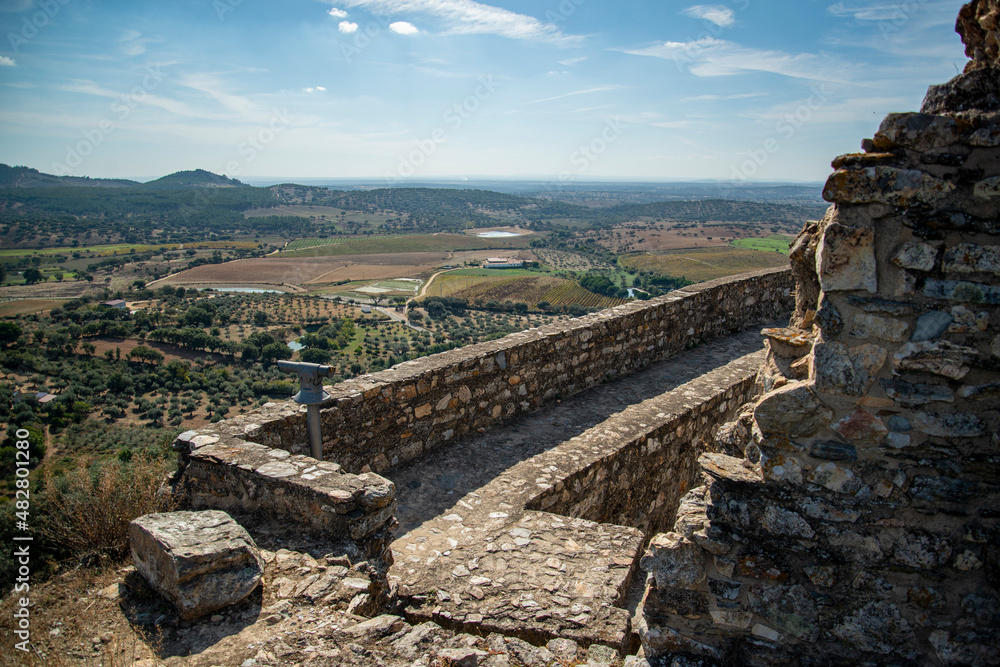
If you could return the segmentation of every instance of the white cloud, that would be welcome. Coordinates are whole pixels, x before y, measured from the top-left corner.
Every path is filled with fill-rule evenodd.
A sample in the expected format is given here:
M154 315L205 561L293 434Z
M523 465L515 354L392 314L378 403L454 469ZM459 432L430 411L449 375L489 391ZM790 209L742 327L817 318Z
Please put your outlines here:
M629 54L673 60L680 65L686 65L691 73L700 77L723 76L756 72L766 72L796 78L824 81L850 82L860 74L855 67L841 63L830 56L808 53L789 53L781 51L749 48L730 41L705 37L692 42L668 42L641 49L624 50Z
M509 38L563 44L578 42L580 37L563 34L556 25L543 22L533 17L471 0L343 0L340 4L350 7L361 7L380 14L396 14L401 13L430 15L443 20L448 26L445 34L490 34Z
M308 87L303 89L305 93L322 92L326 92L327 88L320 86L314 87Z
M346 34L352 34L358 31L359 25L355 23L347 21L341 21L338 26L340 32Z
M398 21L390 24L389 28L391 31L401 35L413 35L419 33L419 31L417 27L410 23L405 21Z
M731 27L735 22L734 12L729 8L718 5L697 5L684 10L682 14L689 17L708 21L720 27Z
M567 67L575 65L587 60L587 57L577 57L573 58L563 60L557 62L562 65Z
M12 59L8 57L0 55L0 66L16 66L16 62Z
M345 18L348 16L348 12L335 7L329 10L328 13L331 17L336 18Z

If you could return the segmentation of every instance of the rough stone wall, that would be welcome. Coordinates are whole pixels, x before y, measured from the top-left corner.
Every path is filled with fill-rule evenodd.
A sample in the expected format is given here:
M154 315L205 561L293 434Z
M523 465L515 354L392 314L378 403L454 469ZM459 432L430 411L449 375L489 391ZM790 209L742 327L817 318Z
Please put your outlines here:
M615 376L624 375L702 341L768 321L792 308L790 271L778 269L722 279L688 287L647 302L634 302L598 313L416 360L327 389L332 397L323 407L324 458L338 463L351 473L370 469L380 473L408 461L452 439L530 411L555 398L573 394ZM278 419L258 420L243 434L249 440L297 454L308 454L308 441L304 414L291 410Z
M996 664L1000 661L1000 411L1000 70L997 66L996 1L967 4L957 24L975 61L952 82L930 88L921 113L889 114L872 140L862 142L866 153L838 157L823 195L834 204L822 222L805 228L791 252L799 299L789 329L768 332L771 351L760 380L767 393L754 405L752 439L745 459L706 454L701 461L710 482L685 496L672 532L656 536L641 564L650 573L643 610L643 645L652 662L688 656L725 664Z
M194 510L215 509L226 511L246 524L271 523L292 526L294 531L309 533L342 543L359 557L379 561L388 566L392 561L389 547L395 522L395 488L392 482L373 473L355 475L344 472L338 464L313 459L241 440L226 431L240 429L242 418L221 423L217 432L194 431L181 434L174 444L180 452L180 467L174 477L173 491L183 498L187 507Z
M728 421L742 405L757 396L755 372L761 362L762 352L742 358L689 384L682 394L661 396L631 407L588 431L560 445L558 455L573 459L567 475L558 480L550 489L530 501L527 508L598 522L637 527L647 535L672 526L681 497L700 482L701 470L697 463L699 455L712 445L712 436L718 424Z

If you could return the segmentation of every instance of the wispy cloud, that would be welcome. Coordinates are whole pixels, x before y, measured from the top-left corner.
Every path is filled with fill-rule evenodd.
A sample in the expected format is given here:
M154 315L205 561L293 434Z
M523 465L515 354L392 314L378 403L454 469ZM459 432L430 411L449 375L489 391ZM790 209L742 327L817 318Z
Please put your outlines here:
M227 92L224 85L216 75L205 73L187 75L181 82L182 85L206 94L220 104L244 118L253 117L260 115L256 104L244 97Z
M689 17L708 21L720 27L731 27L735 22L735 18L733 10L724 6L716 5L697 5L685 9L682 14Z
M340 4L350 7L358 7L386 15L402 13L432 16L442 20L446 25L445 34L490 34L507 38L563 44L580 42L581 37L564 34L556 25L543 22L533 17L471 0L343 0Z
M179 116L212 120L220 120L227 117L218 114L208 113L177 100L147 92L141 99L141 105L157 107ZM124 100L129 98L128 94L106 88L92 81L78 80L68 84L59 86L59 90L80 94L89 95L115 100Z
M121 52L128 57L138 56L146 52L146 44L162 41L162 39L157 38L143 37L141 33L135 30L129 30L125 31L117 41L121 46Z
M316 92L326 92L326 88L322 86L317 86L315 87L307 87L303 89L305 92L310 94Z
M341 33L348 34L352 34L358 31L359 25L355 23L347 21L343 21L339 23L338 28Z
M864 4L851 3L842 1L828 7L828 12L837 17L852 17L859 20L870 21L880 21L889 20L896 16L903 16L900 3L896 2L880 2Z
M579 64L587 60L586 55L581 57L577 57L558 61L558 63L562 65L567 67Z
M726 101L740 99L745 99L765 96L769 93L759 92L757 93L748 93L728 95L723 95L707 94L691 97L684 98L682 101L686 102L695 101Z
M622 88L622 86L614 85L609 85L579 90L551 97L539 99L529 102L529 104L535 104L563 99L576 96L616 90Z
M10 67L16 66L16 61L8 57L4 56L0 56L0 66L12 66Z
M328 12L329 15L334 18L340 18L342 19L348 17L348 12L335 7L332 7Z
M854 76L853 67L839 62L831 56L808 53L788 53L784 51L749 48L733 42L707 36L692 42L667 42L640 49L624 50L628 54L666 59L686 65L691 73L700 77L724 76L757 72L766 72L794 78L850 83Z
M419 33L419 29L411 23L404 21L398 21L390 24L389 29L393 32L403 35L414 35Z

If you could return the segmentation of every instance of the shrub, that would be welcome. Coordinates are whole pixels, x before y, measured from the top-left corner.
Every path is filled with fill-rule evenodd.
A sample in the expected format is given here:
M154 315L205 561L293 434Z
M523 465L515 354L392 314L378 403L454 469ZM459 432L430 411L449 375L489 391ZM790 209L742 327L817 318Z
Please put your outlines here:
M86 460L79 461L74 469L57 478L47 474L40 504L41 515L40 531L45 539L74 558L92 555L120 558L128 552L128 525L134 519L145 514L172 510L174 505L173 498L159 493L160 484L174 465L168 460L144 453L135 453L126 460L120 459L88 464Z

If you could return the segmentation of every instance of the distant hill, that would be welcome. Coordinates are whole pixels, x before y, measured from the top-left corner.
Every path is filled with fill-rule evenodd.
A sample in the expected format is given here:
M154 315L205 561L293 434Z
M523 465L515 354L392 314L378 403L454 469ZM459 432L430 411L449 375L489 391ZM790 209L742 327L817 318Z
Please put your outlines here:
M248 187L238 180L229 178L223 175L219 175L201 169L176 172L152 181L142 184L142 187L150 189L173 189L195 187Z
M104 179L84 177L60 176L43 173L35 169L22 166L11 166L4 164L0 164L0 187L7 188L72 187L133 187L141 184L136 181L125 179Z

